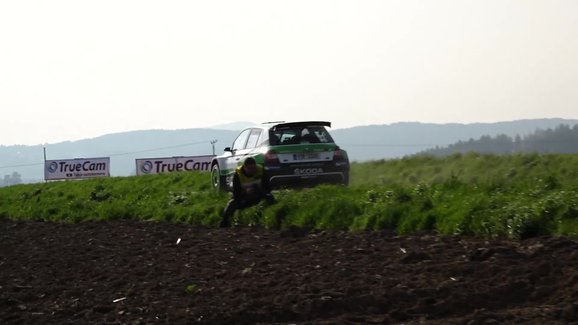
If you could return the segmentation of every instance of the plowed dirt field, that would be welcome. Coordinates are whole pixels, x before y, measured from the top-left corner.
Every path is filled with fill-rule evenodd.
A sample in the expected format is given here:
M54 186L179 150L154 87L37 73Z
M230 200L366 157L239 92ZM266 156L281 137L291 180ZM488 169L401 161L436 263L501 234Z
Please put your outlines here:
M578 323L578 242L563 238L543 237L517 241L425 234L418 236L400 236L387 232L352 233L336 231L309 231L300 230L272 231L256 228L209 229L176 224L121 221L62 224L0 220L0 323L5 324L432 324L561 324Z

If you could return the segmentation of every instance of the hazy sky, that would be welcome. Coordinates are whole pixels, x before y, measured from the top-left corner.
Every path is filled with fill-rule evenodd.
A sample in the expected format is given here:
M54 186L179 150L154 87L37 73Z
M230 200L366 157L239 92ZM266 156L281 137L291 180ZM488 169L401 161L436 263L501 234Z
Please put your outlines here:
M305 1L80 1L0 1L0 144L38 144L92 137L108 133L140 129L170 129L204 127L235 121L305 120L316 119L333 121L335 128L406 121L472 123L548 117L578 118L578 0L493 0Z

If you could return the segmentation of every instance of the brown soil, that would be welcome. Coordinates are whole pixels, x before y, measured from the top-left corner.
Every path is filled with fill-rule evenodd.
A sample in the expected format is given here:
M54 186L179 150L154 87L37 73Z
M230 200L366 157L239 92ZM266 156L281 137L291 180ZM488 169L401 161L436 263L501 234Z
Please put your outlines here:
M255 228L210 229L174 224L125 221L80 223L75 225L0 220L0 323L7 324L365 324L397 323L410 324L559 324L578 323L578 243L564 238L540 237L519 242L462 237L423 236L399 236L384 232L351 233L334 231L310 232L297 229L278 232Z

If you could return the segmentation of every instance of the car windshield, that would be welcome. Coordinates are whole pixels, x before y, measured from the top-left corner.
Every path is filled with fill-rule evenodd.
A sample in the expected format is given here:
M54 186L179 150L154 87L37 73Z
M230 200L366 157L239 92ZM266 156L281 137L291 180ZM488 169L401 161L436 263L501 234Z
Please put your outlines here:
M305 126L294 126L277 128L270 131L270 145L283 145L298 144L321 143L332 143L334 142L327 130L322 126Z

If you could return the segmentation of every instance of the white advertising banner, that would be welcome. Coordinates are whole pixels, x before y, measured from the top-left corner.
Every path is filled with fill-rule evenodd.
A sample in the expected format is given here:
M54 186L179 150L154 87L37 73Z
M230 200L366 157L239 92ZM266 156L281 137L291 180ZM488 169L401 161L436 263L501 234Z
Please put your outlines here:
M45 160L45 180L79 179L99 177L106 177L110 176L110 157L104 158L86 158L78 159L56 160Z
M210 155L204 156L174 157L156 158L136 159L136 165L137 175L158 174L163 173L187 171L210 171L212 159L216 156Z

